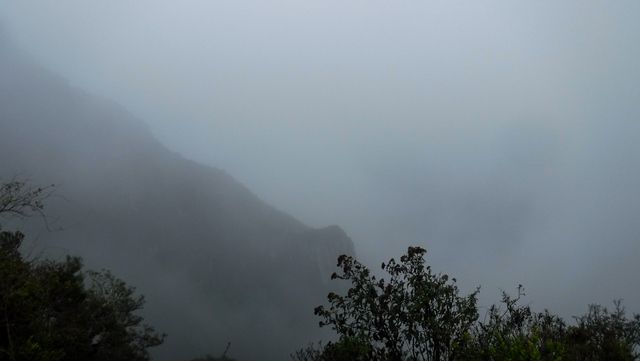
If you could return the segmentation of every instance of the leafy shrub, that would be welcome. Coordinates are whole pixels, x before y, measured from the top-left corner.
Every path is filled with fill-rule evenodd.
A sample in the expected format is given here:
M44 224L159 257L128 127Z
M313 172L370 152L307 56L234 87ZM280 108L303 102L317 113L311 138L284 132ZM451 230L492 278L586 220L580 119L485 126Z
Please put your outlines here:
M143 323L143 319L135 313L142 308L145 299L141 296L135 297L134 290L108 272L84 272L81 260L75 257L67 257L65 261L59 262L49 260L39 261L30 261L23 258L18 250L25 236L19 232L1 231L0 239L0 360L51 361L66 360L125 361L149 361L148 348L162 344L163 336L156 333L153 328Z
M311 346L297 351L291 358L301 361L376 360L387 361L416 360L442 361L469 360L551 361L570 360L581 361L610 360L615 361L640 360L640 314L628 319L620 301L616 301L614 311L592 304L585 315L577 317L575 324L567 324L564 320L548 311L537 313L519 302L525 291L519 286L516 298L504 293L500 305L491 306L483 321L478 319L477 299L478 289L469 295L461 296L455 280L444 274L436 274L424 263L425 249L411 246L398 263L393 259L381 266L388 276L388 280L375 278L367 268L352 257L341 255L338 260L339 273L333 273L332 279L347 280L351 286L343 295L332 292L327 297L329 306L318 306L314 312L321 318L320 327L328 326L336 332L337 341L315 347Z

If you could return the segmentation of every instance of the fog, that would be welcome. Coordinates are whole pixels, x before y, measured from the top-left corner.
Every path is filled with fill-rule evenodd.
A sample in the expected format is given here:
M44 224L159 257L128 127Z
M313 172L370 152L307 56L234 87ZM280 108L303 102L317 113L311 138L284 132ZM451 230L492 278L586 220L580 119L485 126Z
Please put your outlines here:
M630 309L639 312L640 193L640 3L635 1L540 1L530 2L370 1L203 0L173 1L1 0L0 21L12 40L47 68L59 73L75 86L117 101L146 123L163 144L190 159L224 169L267 202L312 226L339 224L354 241L357 255L372 265L399 254L411 243L427 247L434 268L457 276L465 288L483 285L483 296L493 303L500 289L512 290L519 283L525 285L534 308L549 307L565 315L579 314L590 301L608 304L614 298L623 298Z

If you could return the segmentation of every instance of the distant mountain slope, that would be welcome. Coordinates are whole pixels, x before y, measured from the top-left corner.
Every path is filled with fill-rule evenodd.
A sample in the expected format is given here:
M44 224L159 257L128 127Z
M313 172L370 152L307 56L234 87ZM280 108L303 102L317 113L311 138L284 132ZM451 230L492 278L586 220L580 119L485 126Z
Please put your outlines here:
M44 230L41 222L35 221L28 226L33 240L32 249L54 255L70 253L83 256L90 267L108 267L147 296L147 312L150 322L169 335L166 345L158 350L158 359L176 361L207 352L219 353L228 341L232 342L231 354L240 359L283 359L291 351L318 336L311 308L323 300L328 288L328 277L339 254L353 252L352 242L339 227L313 229L265 203L224 171L195 163L169 151L152 136L146 126L117 105L70 87L64 80L35 65L6 42L0 33L0 180L22 175L40 184L56 183L58 197L51 199L47 211L53 224L53 231Z

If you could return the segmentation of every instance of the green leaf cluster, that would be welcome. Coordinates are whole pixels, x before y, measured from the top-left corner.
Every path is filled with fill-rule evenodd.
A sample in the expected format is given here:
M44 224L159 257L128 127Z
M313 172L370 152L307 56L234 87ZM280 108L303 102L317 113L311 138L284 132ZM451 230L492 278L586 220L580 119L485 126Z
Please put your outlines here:
M18 250L24 238L23 233L0 231L0 360L17 361L83 361L87 360L106 361L149 361L148 348L161 344L164 336L157 334L137 313L144 304L143 296L134 296L134 290L108 272L84 272L81 260L76 257L68 257L63 261L42 260L38 261L25 259Z

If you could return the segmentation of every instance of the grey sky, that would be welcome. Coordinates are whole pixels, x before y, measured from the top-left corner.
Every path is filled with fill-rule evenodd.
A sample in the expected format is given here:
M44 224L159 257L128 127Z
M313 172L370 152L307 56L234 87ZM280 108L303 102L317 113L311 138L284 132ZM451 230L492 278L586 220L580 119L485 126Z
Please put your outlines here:
M640 244L640 40L640 1L369 1L169 0L0 0L0 20L19 46L77 86L116 100L144 120L165 144L184 156L225 169L269 202L312 225L340 224L353 237L360 255L375 262L399 253L408 243L427 245L438 268L458 276L465 284L485 284L487 296L494 297L496 288L526 284L538 305L578 313L587 301L607 303L611 297L625 297L631 309L640 310L638 283Z

